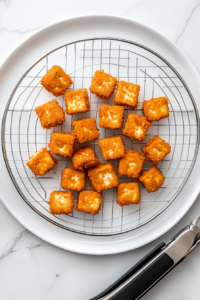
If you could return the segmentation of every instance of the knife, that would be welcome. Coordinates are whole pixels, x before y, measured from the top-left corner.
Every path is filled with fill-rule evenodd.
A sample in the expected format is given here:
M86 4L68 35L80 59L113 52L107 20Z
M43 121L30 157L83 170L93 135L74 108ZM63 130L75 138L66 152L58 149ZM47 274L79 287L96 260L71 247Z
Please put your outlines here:
M198 227L198 222L200 222L200 215L192 221L188 226L184 228L173 237L167 244L163 243L159 244L142 259L135 265L130 269L116 281L100 294L89 300L138 300L152 288L158 282L189 255L197 246L200 242L198 234L200 233L200 227Z

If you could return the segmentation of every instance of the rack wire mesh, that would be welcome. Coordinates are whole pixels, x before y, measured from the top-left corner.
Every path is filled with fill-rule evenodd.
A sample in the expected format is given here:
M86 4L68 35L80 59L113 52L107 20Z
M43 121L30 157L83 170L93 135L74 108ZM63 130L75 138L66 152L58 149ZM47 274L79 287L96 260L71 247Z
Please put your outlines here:
M6 164L11 177L18 191L24 200L40 215L57 226L80 233L94 235L111 235L126 232L142 226L156 217L173 201L181 190L189 176L195 162L199 146L199 118L194 100L185 82L172 66L163 58L152 50L133 42L110 38L93 38L70 43L53 50L42 58L29 69L20 80L11 95L4 114L2 130L3 151ZM48 203L50 193L55 190L61 190L61 174L66 166L73 166L70 159L57 156L58 165L43 177L34 175L25 164L32 155L43 147L47 148L52 133L55 129L62 132L71 132L71 121L75 119L94 117L99 125L98 111L103 102L96 96L90 93L89 89L94 72L100 69L104 69L104 71L122 80L135 83L140 85L139 104L135 111L142 115L142 102L153 97L166 96L169 100L170 114L169 118L154 122L148 132L145 139L141 144L123 136L126 148L139 150L153 135L158 135L171 145L172 151L158 166L165 176L165 181L163 185L157 192L148 194L144 187L140 183L141 200L140 204L121 207L116 203L116 189L110 189L102 193L104 198L100 212L95 216L74 210L73 214L57 216L50 213ZM74 83L72 89L86 88L89 92L91 108L90 112L70 116L66 114L66 120L63 124L49 130L43 129L34 110L35 107L53 99L52 95L45 90L40 83L42 76L54 65L60 65L73 79ZM122 134L123 127L118 130L100 128L100 138ZM90 145L95 151L101 162L104 162L97 140L84 144ZM56 101L65 109L64 96L59 96ZM119 182L133 181L120 175ZM145 170L152 166L150 162L146 161L144 166ZM125 107L125 121L127 113L136 112ZM108 100L108 104L113 104L114 95ZM118 160L111 161L117 170ZM86 189L92 189L87 178ZM77 142L75 148L80 146ZM75 198L77 202L77 192Z

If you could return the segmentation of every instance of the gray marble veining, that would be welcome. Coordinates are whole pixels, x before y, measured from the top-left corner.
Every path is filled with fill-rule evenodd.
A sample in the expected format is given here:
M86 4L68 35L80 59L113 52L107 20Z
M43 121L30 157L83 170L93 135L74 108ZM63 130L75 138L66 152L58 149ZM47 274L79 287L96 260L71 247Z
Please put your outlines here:
M178 43L178 41L182 35L183 35L185 31L187 26L196 10L199 8L200 4L200 1L192 10L187 20L186 21L182 31L178 36L176 40L176 43Z
M117 278L158 243L162 241L167 241L180 229L191 221L200 209L200 197L183 219L170 231L154 242L139 249L118 255L99 257L83 255L68 252L48 244L32 234L14 219L0 201L0 280L1 284L0 299L5 300L36 300L60 300L64 299L71 300L86 300L98 293ZM195 0L147 0L137 0L111 1L103 0L99 2L88 0L67 1L63 0L52 1L38 0L0 0L0 66L10 51L31 34L41 27L57 20L82 14L113 14L127 17L143 22L159 31L178 44L181 49L187 54L200 73L200 41L199 37L200 27L200 2ZM197 299L200 292L199 279L200 275L199 262L200 247L198 248L168 276L163 280L142 299L147 300L190 300Z

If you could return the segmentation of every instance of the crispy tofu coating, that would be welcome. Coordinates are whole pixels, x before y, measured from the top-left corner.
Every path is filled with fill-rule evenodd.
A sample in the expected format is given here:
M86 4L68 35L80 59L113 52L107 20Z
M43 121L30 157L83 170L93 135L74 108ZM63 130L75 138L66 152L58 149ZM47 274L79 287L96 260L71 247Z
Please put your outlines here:
M147 119L136 114L128 114L126 123L122 133L122 135L126 136L139 142L143 141L145 138L146 134L148 130L151 125L151 123L147 121Z
M144 114L148 121L152 122L153 121L158 121L161 119L169 117L168 99L165 97L160 97L158 98L152 98L152 99L148 101L144 101L142 105L143 105L143 108Z
M164 182L164 178L162 173L155 165L148 170L143 172L141 176L139 178L140 182L142 183L149 193L152 192L156 192Z
M110 98L116 87L117 83L117 79L114 77L104 72L104 70L99 70L95 72L90 88L91 93L96 94L101 100L106 101Z
M152 162L152 164L157 165L171 152L171 146L158 136L154 136L153 138L149 140L147 144L143 147L142 148L143 153L145 154L146 158Z
M54 131L51 136L50 144L48 145L52 154L59 155L66 157L71 157L73 153L74 147L75 137L76 136L67 132L63 132L63 133L56 131Z
M66 113L70 115L74 114L87 112L90 110L89 99L88 93L86 89L82 89L78 90L75 90L67 91L65 95Z
M80 191L84 189L85 187L86 176L86 172L82 171L75 170L74 168L70 167L66 167L62 174L61 185L63 189L70 189L74 191Z
M48 102L42 105L35 108L36 113L40 119L41 125L44 128L49 129L63 123L65 120L65 115L64 111L60 106L56 100L55 99L53 100Z
M117 203L121 206L132 204L139 204L140 202L140 195L139 184L136 182L128 182L126 183L120 183L117 188Z
M137 107L138 101L138 97L140 89L140 86L136 84L130 83L124 81L120 81L117 86L117 89L114 100L115 104L125 106L131 107L129 108L134 109Z
M102 193L97 192L92 190L84 190L79 193L78 200L76 208L77 211L82 211L86 213L90 213L94 215L99 213L98 212L100 211L102 200L103 200Z
M74 202L75 202L73 192L67 191L55 191L51 193L50 198L49 204L50 206L50 212L53 214L69 214L73 212Z
M104 190L106 190L110 188L117 187L119 183L118 178L118 177L115 172L114 167L111 163L103 163L98 166L97 167L88 169L88 176L92 187L95 191L100 192Z
M34 154L29 160L26 164L28 164L27 165L35 175L39 175L42 176L46 173L50 171L57 163L57 161L46 148L42 148L42 149Z
M124 107L120 106L112 105L107 105L103 104L100 109L99 111L100 125L101 128L107 128L116 129L121 128L122 124L123 126L124 114Z
M101 149L103 156L104 160L116 159L121 157L123 156L125 152L124 143L123 139L119 136L114 136L116 137L111 137L99 140L99 145Z
M67 75L60 66L54 66L49 70L48 70L46 74L42 77L41 82L45 89L57 97L63 94L73 83L72 79L71 79L70 75Z
M89 168L97 166L100 162L93 149L91 148L93 147L86 146L85 147L79 148L75 151L71 159L73 163L75 169L78 169L83 170L83 168Z
M72 129L79 143L84 143L82 142L90 141L98 139L99 135L99 130L97 127L95 118L89 118L87 119L81 119L72 121Z
M118 174L121 176L126 176L130 178L139 178L140 174L141 175L143 167L145 160L145 156L140 153L139 151L135 150L130 150L126 149L125 152L124 156L120 159L118 169Z

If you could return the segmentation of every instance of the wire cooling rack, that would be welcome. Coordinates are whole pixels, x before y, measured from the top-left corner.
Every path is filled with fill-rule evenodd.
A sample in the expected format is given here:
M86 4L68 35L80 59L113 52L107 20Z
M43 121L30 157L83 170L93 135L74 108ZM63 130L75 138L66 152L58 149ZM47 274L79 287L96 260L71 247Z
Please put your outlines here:
M188 88L182 78L170 64L158 54L143 46L133 42L110 38L93 38L70 43L53 50L33 65L24 75L18 83L9 99L3 118L2 135L4 158L11 177L18 191L27 204L43 217L54 224L68 230L91 235L109 235L123 233L139 227L150 221L158 215L174 200L188 178L195 162L199 145L199 117L195 106L195 102ZM165 181L163 185L157 192L148 194L145 188L140 184L141 200L140 204L121 207L116 203L116 189L109 189L103 193L103 200L101 211L95 216L76 211L69 215L52 215L49 211L49 196L52 191L61 190L61 174L66 166L72 166L71 159L55 156L59 164L43 177L34 175L26 165L26 163L32 155L43 147L47 148L52 133L55 129L62 132L71 132L71 120L82 118L95 117L100 131L100 138L121 135L124 125L118 130L100 128L99 123L98 111L103 103L97 96L90 93L89 89L94 72L103 68L105 72L117 77L117 79L135 83L140 85L139 104L136 110L137 114L142 114L142 102L153 97L166 96L169 100L170 117L157 122L153 122L142 144L123 136L125 147L141 151L141 147L154 135L158 135L171 145L171 152L158 166L165 177ZM43 129L34 110L35 107L55 98L43 88L40 82L42 77L53 65L60 65L73 79L74 83L72 89L88 88L91 108L90 112L70 116L66 115L65 123L49 130ZM97 140L80 145L90 145L95 151L101 162L104 162ZM64 96L60 96L56 99L65 110ZM133 180L120 176L119 183ZM135 111L125 108L125 123L127 114ZM145 170L152 166L147 160L144 166ZM117 171L118 160L111 161ZM114 95L108 100L108 104L114 103ZM86 189L92 189L87 178ZM75 148L81 146L76 142ZM78 196L75 192L76 201Z

